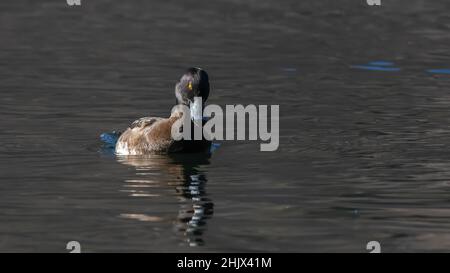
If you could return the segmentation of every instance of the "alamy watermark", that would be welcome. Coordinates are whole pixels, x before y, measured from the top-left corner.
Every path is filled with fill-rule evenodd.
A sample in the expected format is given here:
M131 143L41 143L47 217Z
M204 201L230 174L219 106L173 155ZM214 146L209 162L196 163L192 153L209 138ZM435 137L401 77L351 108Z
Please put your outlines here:
M69 252L71 253L81 253L81 244L77 241L71 241L66 244L66 249L71 251Z
M381 6L381 0L366 0L368 5L373 6Z
M278 149L279 145L279 105L270 105L270 130L269 127L269 105L249 105L245 106L241 105L226 105L225 113L220 105L209 104L203 109L202 97L195 97L190 106L182 105L176 105L171 112L177 111L183 113L183 117L176 121L171 128L171 135L174 140L200 140L205 139L210 141L215 140L259 140L266 142L260 144L260 151L274 151ZM248 124L248 132L246 129L246 124ZM223 119L225 116L225 124ZM237 128L235 129L235 123Z
M381 253L381 244L377 241L371 241L369 242L368 242L366 246L366 250L370 250L370 253Z
M66 0L67 4L70 6L81 6L81 0Z

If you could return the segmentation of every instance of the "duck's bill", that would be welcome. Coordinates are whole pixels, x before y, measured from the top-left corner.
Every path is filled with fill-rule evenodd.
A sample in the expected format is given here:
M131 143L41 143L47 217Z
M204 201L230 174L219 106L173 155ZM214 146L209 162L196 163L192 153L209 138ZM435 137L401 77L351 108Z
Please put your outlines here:
M203 119L202 102L201 98L198 98L196 97L193 102L190 103L190 109L191 119L194 121L200 121Z

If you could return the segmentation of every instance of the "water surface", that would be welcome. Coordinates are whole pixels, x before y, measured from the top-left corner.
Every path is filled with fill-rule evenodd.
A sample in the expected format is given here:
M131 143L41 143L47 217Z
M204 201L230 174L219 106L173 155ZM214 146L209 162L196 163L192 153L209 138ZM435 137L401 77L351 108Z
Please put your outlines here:
M199 1L83 1L81 7L68 7L64 0L46 1L17 0L0 2L0 252L64 252L67 241L80 241L83 252L167 252L213 251L336 252L347 251L364 252L367 241L378 240L385 252L448 251L450 247L450 111L449 76L441 72L450 68L450 7L448 1L401 0L393 1L382 0L382 7L368 7L364 1L229 0ZM102 132L125 129L134 119L144 116L167 116L174 102L173 86L185 68L199 65L209 71L212 87L209 103L217 104L280 104L280 146L277 152L260 152L258 142L226 142L209 158L190 156L116 157L102 150L98 138ZM357 69L372 62L382 66L390 63L399 70Z

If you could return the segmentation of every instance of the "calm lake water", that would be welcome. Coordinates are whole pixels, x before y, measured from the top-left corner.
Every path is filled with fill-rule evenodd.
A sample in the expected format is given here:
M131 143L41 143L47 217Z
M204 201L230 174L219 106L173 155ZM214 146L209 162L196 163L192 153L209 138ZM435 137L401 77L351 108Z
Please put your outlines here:
M324 252L366 252L367 241L380 241L383 252L450 251L450 77L444 73L428 73L428 69L450 69L450 3L446 0L382 0L382 7L370 7L363 1L297 1L239 0L132 1L82 0L82 7L68 7L65 0L19 1L0 2L0 252L66 252L66 242L80 241L83 252L195 252L199 251ZM225 141L210 158L191 155L173 157L119 158L102 148L99 139L100 133L124 129L135 119L144 116L167 116L174 102L174 84L188 66L201 66L209 72L212 88L209 102L216 104L280 104L280 146L277 152L259 152L259 142ZM393 62L371 70L362 65L375 61Z

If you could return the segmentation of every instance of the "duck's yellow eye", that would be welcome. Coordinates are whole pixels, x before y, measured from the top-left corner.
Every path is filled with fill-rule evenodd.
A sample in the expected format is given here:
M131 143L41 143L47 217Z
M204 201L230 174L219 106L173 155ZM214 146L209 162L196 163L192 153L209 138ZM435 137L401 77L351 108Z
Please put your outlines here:
M189 82L188 87L188 88L191 92L193 90L192 83L193 82Z

